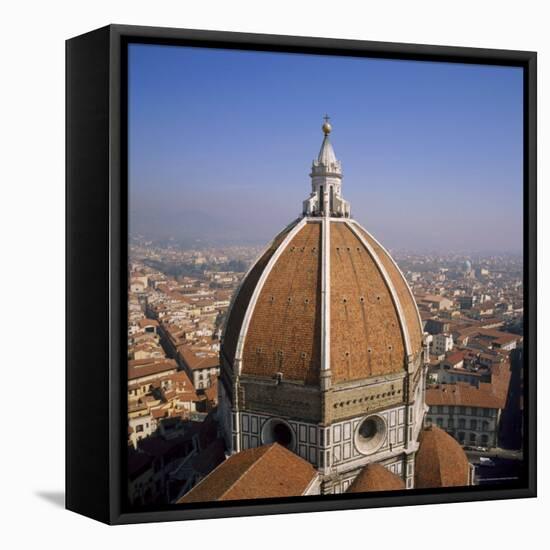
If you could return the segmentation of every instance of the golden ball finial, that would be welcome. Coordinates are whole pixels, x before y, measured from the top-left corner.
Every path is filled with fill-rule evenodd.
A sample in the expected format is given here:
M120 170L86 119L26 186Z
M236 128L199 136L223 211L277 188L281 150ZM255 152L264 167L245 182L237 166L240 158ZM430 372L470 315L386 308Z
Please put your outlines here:
M322 129L325 135L327 135L331 132L332 128L331 124L329 122L330 117L327 115L325 115L324 120L325 121L323 125L322 124Z

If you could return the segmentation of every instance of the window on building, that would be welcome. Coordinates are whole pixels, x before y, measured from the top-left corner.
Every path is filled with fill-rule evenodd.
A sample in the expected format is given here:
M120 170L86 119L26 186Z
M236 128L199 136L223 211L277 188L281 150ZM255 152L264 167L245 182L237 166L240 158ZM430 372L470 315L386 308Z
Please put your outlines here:
M448 421L448 426L450 429L454 428L454 420L451 418L449 418Z
M487 445L489 440L489 438L487 434L482 434L481 439L481 441L483 445Z
M287 448L291 446L293 441L293 437L291 428L285 423L281 422L275 422L271 424L271 428L270 439L275 442Z
M442 428L443 426L443 419L439 417L436 419L436 423L438 427Z
M460 429L464 429L466 423L464 418L460 418L458 422L458 423Z
M473 420L470 420L470 429L473 430L477 430L477 421L475 419L471 419Z
M465 436L464 432L459 432L458 435L458 441L462 444L463 444L465 440Z
M476 440L476 434L472 432L470 432L469 436L469 440L470 444L475 444Z
M137 425L136 427L136 431L137 433L142 432L143 432L144 428L143 425Z
M489 428L489 422L485 420L482 423L482 429L483 431L487 431Z

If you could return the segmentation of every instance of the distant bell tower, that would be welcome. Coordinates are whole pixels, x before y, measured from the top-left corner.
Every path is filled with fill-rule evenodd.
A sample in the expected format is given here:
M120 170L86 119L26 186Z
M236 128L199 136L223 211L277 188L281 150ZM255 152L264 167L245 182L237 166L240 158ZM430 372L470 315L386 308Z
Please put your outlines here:
M303 203L303 214L307 216L350 217L350 203L344 200L341 193L342 175L342 169L340 161L336 158L329 136L333 128L329 122L330 117L325 115L322 127L324 137L318 157L313 163L310 175L312 179L312 191L309 197Z

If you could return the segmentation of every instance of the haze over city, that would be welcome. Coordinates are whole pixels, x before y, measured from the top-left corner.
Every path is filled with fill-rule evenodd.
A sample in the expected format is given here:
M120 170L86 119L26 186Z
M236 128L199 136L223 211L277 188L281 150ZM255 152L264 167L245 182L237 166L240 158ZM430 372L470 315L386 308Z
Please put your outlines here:
M390 248L421 251L522 252L522 71L516 68L219 50L132 44L129 57L129 154L131 231L156 239L169 238L259 244L267 241L300 212L302 201L310 192L309 168L320 146L322 116L328 111L333 127L332 142L344 169L343 192L353 206L352 215Z

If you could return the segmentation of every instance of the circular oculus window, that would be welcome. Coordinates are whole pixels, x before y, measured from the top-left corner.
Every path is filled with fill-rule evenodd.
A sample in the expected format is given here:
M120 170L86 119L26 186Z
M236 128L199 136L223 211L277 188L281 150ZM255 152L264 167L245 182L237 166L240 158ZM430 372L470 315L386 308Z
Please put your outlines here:
M355 443L357 450L363 454L371 454L377 451L383 444L386 438L386 434L387 430L386 423L383 418L377 415L371 415L363 420L356 429L355 438Z
M263 426L261 434L262 444L270 444L275 442L291 450L294 448L295 442L295 438L294 433L290 425L283 420L274 418L267 421Z

